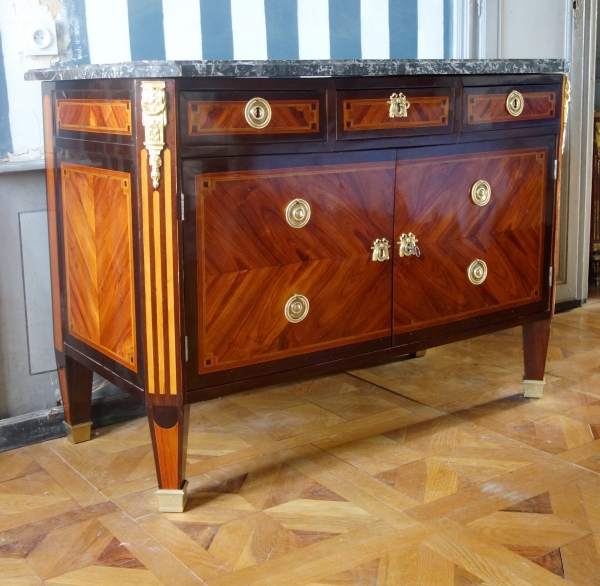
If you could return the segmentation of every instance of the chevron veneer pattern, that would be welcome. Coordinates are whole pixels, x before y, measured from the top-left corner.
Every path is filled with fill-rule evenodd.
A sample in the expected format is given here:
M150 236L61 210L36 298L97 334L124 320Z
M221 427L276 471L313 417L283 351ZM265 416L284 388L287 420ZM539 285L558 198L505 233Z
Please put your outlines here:
M67 130L81 132L128 135L132 135L131 100L103 100L81 99L56 99L56 113L58 130Z
M62 210L64 235L67 306L67 329L70 334L132 370L137 372L137 360L135 326L131 192L131 177L128 173L62 162L61 167L62 191Z
M75 445L61 439L0 454L0 583L26 585L163 585L432 586L558 586L599 584L600 571L600 301L554 317L543 399L524 399L521 392L522 362L519 330L506 331L434 349L426 357L236 395L191 406L188 458L189 502L184 514L158 514L153 456L146 418L96 431L93 441Z

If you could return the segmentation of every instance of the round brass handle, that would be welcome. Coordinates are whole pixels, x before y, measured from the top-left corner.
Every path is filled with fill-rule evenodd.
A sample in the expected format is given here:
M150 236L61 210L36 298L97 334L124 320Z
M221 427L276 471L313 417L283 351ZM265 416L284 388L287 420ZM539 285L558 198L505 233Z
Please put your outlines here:
M245 117L248 124L255 129L261 129L266 127L270 122L272 113L271 108L268 102L262 98L257 97L252 99L246 104L245 111Z
M296 323L302 321L307 316L309 309L309 301L305 296L298 294L294 294L287 302L284 309L284 314L287 320L292 323Z
M522 94L514 89L508 96L506 100L506 107L510 115L517 117L522 113L524 106L524 98Z
M293 199L288 205L285 213L288 224L294 228L300 228L306 225L310 219L311 213L310 205L305 200L299 199Z
M472 186L471 193L471 198L474 203L479 206L484 206L490 201L491 195L491 187L487 181L483 180L479 180Z
M469 280L475 285L479 285L483 283L487 276L487 266L485 262L481 259L477 259L470 264L467 272Z

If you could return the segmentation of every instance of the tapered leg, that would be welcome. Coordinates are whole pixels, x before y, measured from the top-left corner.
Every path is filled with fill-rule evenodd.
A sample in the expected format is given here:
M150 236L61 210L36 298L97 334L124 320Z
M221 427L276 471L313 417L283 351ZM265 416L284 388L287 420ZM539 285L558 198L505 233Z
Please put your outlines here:
M522 327L523 348L524 356L524 396L532 398L541 398L543 395L543 388L545 384L544 375L548 346L551 320L547 319L542 321L527 324Z
M185 478L185 471L189 414L189 406L169 406L147 405L147 409L154 453L159 487L157 494L159 502L159 511L164 512L184 512L187 496L187 482Z
M144 148L140 152L140 171L139 176L143 271L143 321L145 368L145 397L155 458L159 489L157 493L160 512L183 512L185 507L187 484L185 477L188 409L185 405L184 363L185 359L182 307L183 256L180 252L181 233L179 201L177 185L176 120L175 109L167 107L178 102L174 81L143 80L138 83L137 90L143 115L138 117L138 136L145 136Z
M91 412L92 382L93 372L69 356L64 356L64 365L58 367L59 380L65 415L65 426L68 438L75 443L79 443L90 440L91 434Z

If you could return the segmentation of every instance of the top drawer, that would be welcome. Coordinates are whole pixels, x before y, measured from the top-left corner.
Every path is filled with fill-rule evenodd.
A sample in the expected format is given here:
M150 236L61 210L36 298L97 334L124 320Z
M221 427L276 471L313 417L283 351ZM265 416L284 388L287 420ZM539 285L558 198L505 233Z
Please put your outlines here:
M347 139L397 137L451 133L454 129L454 87L426 88L406 89L402 88L377 90L337 91L337 117L338 139Z
M485 87L464 87L464 106L465 118L463 128L464 132L483 130L554 124L560 121L560 106L561 100L560 85L544 86L507 86Z
M182 92L180 97L181 117L181 134L184 144L210 144L239 142L243 135L243 142L273 142L289 140L323 140L326 134L325 111L325 93L316 91L298 92L229 92L199 91L197 92Z

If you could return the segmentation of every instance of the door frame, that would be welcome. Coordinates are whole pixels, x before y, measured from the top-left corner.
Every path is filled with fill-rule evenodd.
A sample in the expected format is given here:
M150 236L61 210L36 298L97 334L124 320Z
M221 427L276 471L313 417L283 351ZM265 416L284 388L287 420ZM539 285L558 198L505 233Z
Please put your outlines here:
M556 302L566 308L579 306L587 300L589 269L589 235L590 229L593 132L597 19L598 0L576 0L577 14L572 0L564 0L566 8L564 35L564 57L570 65L568 76L571 86L571 98L566 139L562 165L561 202L559 218L558 257L556 271ZM502 0L455 0L455 29L454 58L502 58Z

